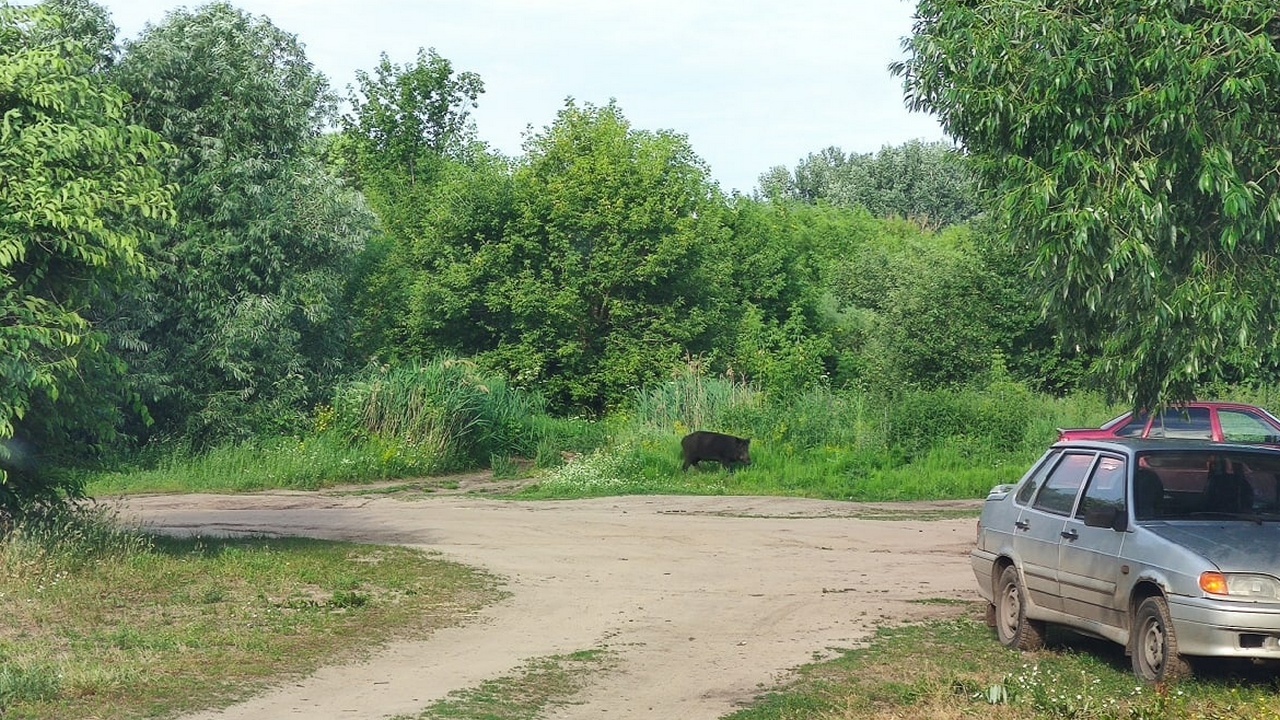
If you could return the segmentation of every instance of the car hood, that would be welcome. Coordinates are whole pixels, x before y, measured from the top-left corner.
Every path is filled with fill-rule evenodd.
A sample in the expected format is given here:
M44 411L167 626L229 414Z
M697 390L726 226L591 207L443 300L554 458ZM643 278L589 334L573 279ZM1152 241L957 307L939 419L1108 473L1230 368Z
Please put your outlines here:
M1171 522L1154 524L1146 527L1153 533L1171 542L1184 547L1206 558L1225 572L1266 572L1280 576L1280 523L1273 522L1259 523L1247 521L1213 522Z

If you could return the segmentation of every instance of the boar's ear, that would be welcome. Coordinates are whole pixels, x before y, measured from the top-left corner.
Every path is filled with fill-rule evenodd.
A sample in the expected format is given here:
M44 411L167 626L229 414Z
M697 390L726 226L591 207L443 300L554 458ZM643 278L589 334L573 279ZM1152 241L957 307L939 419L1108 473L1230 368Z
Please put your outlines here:
M751 440L750 438L744 438L742 443L744 447L749 447Z

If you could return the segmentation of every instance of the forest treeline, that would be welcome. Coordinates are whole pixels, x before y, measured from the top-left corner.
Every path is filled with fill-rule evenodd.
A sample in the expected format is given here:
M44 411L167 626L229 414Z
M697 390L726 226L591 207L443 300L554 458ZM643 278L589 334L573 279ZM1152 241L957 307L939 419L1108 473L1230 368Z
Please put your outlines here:
M1108 385L1090 370L1099 347L1077 340L1068 345L1040 307L1041 288L988 217L967 157L951 145L913 142L867 154L821 148L791 168L766 169L754 194L724 194L683 134L633 127L619 106L567 99L557 115L527 137L521 155L506 158L479 139L468 112L483 100L484 81L428 49L398 63L385 56L340 97L288 30L223 2L173 11L130 40L119 37L107 11L89 0L46 0L30 7L0 6L0 309L0 507L12 512L55 502L78 487L59 467L163 449L186 453L310 431L371 379L441 359L464 361L556 417L598 417L625 410L654 385L689 372L739 383L781 399L818 389L887 398L922 390L953 390L998 381L1053 395ZM1231 381L1272 380L1244 372Z

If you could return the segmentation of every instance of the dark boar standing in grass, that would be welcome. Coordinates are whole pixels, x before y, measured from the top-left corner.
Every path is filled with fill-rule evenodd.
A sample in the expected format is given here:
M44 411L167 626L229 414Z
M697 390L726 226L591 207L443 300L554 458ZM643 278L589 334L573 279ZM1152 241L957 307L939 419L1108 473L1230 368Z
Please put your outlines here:
M731 470L738 465L747 465L751 463L749 452L750 439L709 431L695 431L685 436L681 441L684 462L681 470L687 470L691 465L695 465L704 460L719 462L726 470Z

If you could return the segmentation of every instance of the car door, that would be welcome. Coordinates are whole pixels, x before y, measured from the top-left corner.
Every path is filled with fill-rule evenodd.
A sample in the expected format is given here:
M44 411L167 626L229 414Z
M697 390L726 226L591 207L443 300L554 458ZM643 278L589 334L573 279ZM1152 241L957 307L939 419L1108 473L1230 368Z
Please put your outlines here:
M1117 601L1116 590L1120 577L1120 551L1127 533L1123 529L1127 520L1127 463L1123 457L1104 453L1100 455L1089 476L1076 511L1065 521L1059 551L1059 584L1065 613L1112 626L1123 627L1124 615ZM1117 524L1106 527L1091 526L1086 520L1092 514L1095 523L1108 518Z
M1062 602L1058 578L1059 546L1067 520L1075 509L1077 495L1096 458L1096 452L1078 450L1063 451L1061 458L1045 479L1029 506L1022 509L1015 524L1013 547L1021 563L1027 590L1035 604L1049 609L1062 610Z

